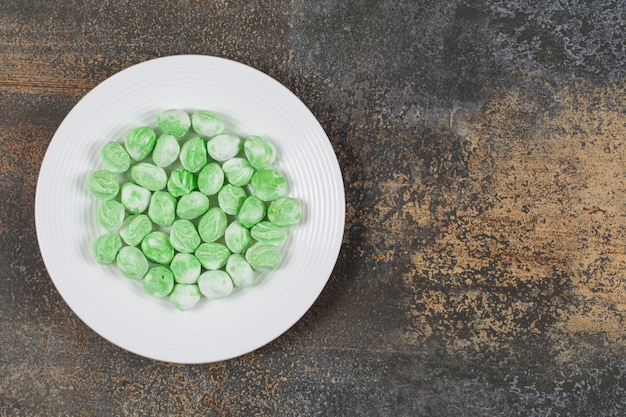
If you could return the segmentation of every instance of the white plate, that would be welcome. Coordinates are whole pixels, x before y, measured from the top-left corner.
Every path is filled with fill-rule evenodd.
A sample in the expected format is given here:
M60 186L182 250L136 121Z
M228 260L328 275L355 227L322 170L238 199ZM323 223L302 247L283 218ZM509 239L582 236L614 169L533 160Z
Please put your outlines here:
M37 234L43 259L56 288L73 311L93 330L111 342L136 354L162 361L180 363L208 363L233 358L259 348L281 335L303 316L320 294L334 268L343 236L345 213L345 195L338 161L326 134L314 116L298 98L274 79L246 65L215 57L183 55L155 59L127 68L101 83L79 101L61 124L50 143L41 167L36 192L35 210ZM290 185L289 195L297 198L303 203L303 220L291 229L281 266L255 286L238 292L225 299L213 301L204 299L190 311L180 313L166 300L151 297L144 293L139 282L122 277L114 266L101 266L91 258L90 247L95 238L104 232L96 220L97 203L87 192L87 176L100 166L100 150L107 141L120 140L130 128L144 124L156 126L156 114L170 108L211 110L224 118L228 130L243 136L254 134L268 138L277 148L278 168L286 174Z

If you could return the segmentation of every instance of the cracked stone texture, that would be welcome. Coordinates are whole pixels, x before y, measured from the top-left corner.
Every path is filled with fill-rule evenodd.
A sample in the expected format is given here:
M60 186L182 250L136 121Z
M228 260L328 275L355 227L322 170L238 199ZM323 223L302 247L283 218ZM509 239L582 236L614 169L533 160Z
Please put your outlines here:
M279 416L626 416L626 144L626 3L606 0L426 1L339 1L243 2L176 0L162 5L147 1L13 1L0 4L0 130L0 382L0 416L274 415ZM35 183L46 147L65 114L95 85L128 66L154 57L184 53L215 55L240 61L271 75L298 95L319 119L337 154L346 183L347 215L343 247L329 283L311 310L288 332L262 349L226 362L202 365L173 365L142 358L110 344L85 326L62 300L49 279L39 252L34 225Z

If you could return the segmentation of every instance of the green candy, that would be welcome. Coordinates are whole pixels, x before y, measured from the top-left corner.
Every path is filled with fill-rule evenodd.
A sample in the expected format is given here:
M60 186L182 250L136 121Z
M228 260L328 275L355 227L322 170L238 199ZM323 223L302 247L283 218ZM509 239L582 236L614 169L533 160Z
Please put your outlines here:
M173 222L170 232L170 243L177 251L187 253L193 253L200 244L201 240L199 235L194 225L188 220L180 219Z
M268 142L258 136L251 136L246 139L243 146L245 155L251 166L257 169L262 169L270 167L274 162L276 155L274 147Z
M253 226L250 231L251 237L255 240L262 243L279 247L284 245L288 235L287 230L284 228L271 223L267 221L263 221Z
M221 134L214 137L207 142L206 147L209 155L215 160L221 162L226 161L236 156L241 151L241 140L238 136L230 134Z
M148 217L156 224L160 226L167 227L171 226L175 219L176 213L176 199L168 193L163 191L156 191L152 194L148 208Z
M111 141L106 144L102 149L101 154L103 167L110 172L119 173L125 172L130 168L131 159L124 146L117 142Z
M162 167L167 167L174 163L178 159L180 151L180 145L174 136L167 134L162 134L157 140L152 155L152 159L157 166Z
M287 191L287 182L284 176L272 169L264 169L256 172L252 178L250 184L253 194L263 201L272 201L285 196Z
M255 274L254 270L251 266L241 254L232 254L229 258L225 267L226 271L231 278L235 286L243 288L251 286L254 282L255 278Z
M240 254L244 252L252 245L253 241L250 235L249 230L242 225L239 221L234 221L226 228L224 237L226 245L232 253Z
M94 259L101 264L110 264L114 262L119 251L122 247L122 243L117 233L109 232L98 237L94 242L91 249Z
M141 250L134 246L125 246L120 249L117 256L117 266L122 275L131 279L141 279L147 272L149 268L149 263L145 256L141 251Z
M176 209L176 214L182 219L191 220L201 216L209 209L209 200L207 196L198 191L193 191L188 194L181 197L178 202Z
M175 197L179 197L185 195L189 193L197 187L197 183L195 175L188 171L181 169L174 169L171 173L167 183L167 189L170 194Z
M148 207L151 197L151 192L145 188L131 182L123 184L121 192L121 202L131 214L136 214L143 213Z
M238 215L238 218L242 225L248 228L250 228L261 221L262 221L266 214L266 207L264 202L255 196L248 196L240 208Z
M114 231L120 229L125 217L125 208L121 203L115 200L107 200L102 203L98 209L97 215L97 219L100 225L109 231Z
M168 178L164 169L153 164L142 162L135 165L131 168L131 176L136 183L137 184L151 191L156 191L164 189L166 187Z
M152 223L146 214L130 215L125 219L119 231L119 235L126 244L133 246L140 244L143 239L152 231Z
M191 126L191 121L189 116L185 111L177 109L171 109L160 113L157 117L157 123L162 132L177 137L185 135Z
M294 225L300 221L301 217L301 207L300 203L297 199L289 197L285 197L280 199L273 201L268 208L267 213L268 220L272 223L278 226L289 227Z
M223 121L216 114L206 111L202 110L198 110L192 114L191 119L192 127L195 132L199 134L207 137L211 137L219 134L223 132L225 126Z
M177 283L190 284L196 283L201 272L201 266L200 262L193 254L187 253L177 253L171 261L170 268L174 275L174 278Z
M201 218L198 224L198 231L201 238L204 242L213 242L224 236L228 223L227 216L225 212L217 206L209 209Z
M158 264L165 265L169 264L174 256L174 250L169 240L169 236L165 233L160 231L154 231L145 236L141 243L141 249L147 259Z
M218 163L212 162L204 166L198 175L197 181L198 189L207 196L213 195L219 192L224 183L224 172Z
M173 289L169 296L170 301L177 309L181 311L185 311L189 310L195 306L201 298L201 294L199 289L197 285L193 284L175 284Z
M257 242L248 249L245 254L245 259L255 271L270 271L278 267L281 261L281 256L279 250L276 246L268 245L263 243Z
M237 186L243 186L249 183L254 173L254 169L245 158L232 158L222 164L222 169L226 178L230 184Z
M223 298L231 294L233 290L233 283L229 275L225 272L221 270L210 270L201 274L197 282L198 288L203 295L209 299L216 299Z
M172 271L165 267L160 266L158 267L154 267L149 269L142 279L142 286L149 295L157 297L164 297L170 294L174 286L174 277Z
M98 170L91 174L88 179L88 188L90 193L95 197L101 200L110 200L116 197L120 187L117 174L106 170Z
M182 145L179 157L182 166L188 171L194 173L200 171L207 163L207 153L206 142L201 137L195 137L190 139Z
M195 252L195 255L198 259L203 267L210 270L223 268L232 252L222 243L210 242L200 244Z
M225 184L219 192L218 195L218 203L220 207L226 213L232 215L237 215L243 203L247 197L245 191L242 187L236 186L229 184Z
M124 139L124 144L127 151L131 158L137 161L140 161L148 157L155 147L156 139L156 133L150 126L141 126L135 128L128 132Z

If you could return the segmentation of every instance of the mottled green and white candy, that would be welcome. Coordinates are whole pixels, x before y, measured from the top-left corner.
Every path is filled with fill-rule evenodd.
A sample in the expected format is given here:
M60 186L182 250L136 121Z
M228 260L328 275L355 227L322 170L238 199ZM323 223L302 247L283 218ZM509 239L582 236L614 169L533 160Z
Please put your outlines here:
M179 197L185 195L189 193L197 187L197 183L196 176L190 172L183 169L174 169L171 173L167 183L167 189L170 194L175 197Z
M214 160L221 162L226 161L236 156L240 151L242 146L241 144L241 140L238 136L230 134L220 134L209 140L206 145L208 153Z
M122 247L122 243L117 233L109 232L98 237L94 242L91 249L94 259L101 264L110 264L114 262L119 251Z
M279 250L276 246L269 245L259 242L257 242L248 249L245 254L245 259L255 271L270 271L277 268L281 261L281 256Z
M194 137L185 142L181 147L179 158L182 165L189 172L195 173L201 170L207 163L207 149L205 140L199 137Z
M277 171L273 169L264 169L256 172L252 178L250 184L253 194L260 199L267 202L272 201L285 196L287 191L287 182L285 177Z
M124 139L124 143L126 150L131 158L137 161L140 161L148 157L152 152L156 143L156 133L150 126L141 126L133 129L127 133Z
M121 226L125 217L125 208L121 203L115 200L107 200L102 203L98 209L97 215L97 219L100 225L109 231L117 231Z
M196 283L201 272L201 263L193 254L187 253L177 253L172 260L170 267L174 275L174 278L177 283L191 284Z
M103 147L101 152L102 162L104 169L116 173L125 173L130 167L131 159L128 153L122 144L112 141L109 142Z
M169 297L170 302L180 311L185 311L189 310L195 306L201 298L201 294L199 289L196 284L175 284L173 289Z
M209 208L209 200L207 196L198 191L193 191L188 194L181 197L177 203L176 214L182 219L190 220L195 219L203 215Z
M228 260L225 269L231 278L235 286L243 288L253 285L255 278L255 272L251 265L246 260L242 254L232 254Z
M198 224L198 232L201 238L205 242L213 242L224 236L228 221L226 213L218 207L211 208L203 215Z
M174 277L171 270L162 266L158 266L149 269L142 279L142 286L149 295L157 297L164 297L170 294L174 286Z
M197 181L198 189L207 196L216 195L224 184L224 172L218 163L212 162L204 166L198 175Z
M226 245L232 253L238 254L243 253L252 245L253 241L250 235L250 231L239 222L238 221L234 221L226 228L224 237Z
M137 185L141 186L151 191L156 191L164 189L166 187L168 178L164 169L151 163L141 162L134 165L131 169L131 176Z
M160 167L167 167L174 163L178 159L180 151L180 145L176 137L166 134L162 134L157 140L152 154L152 158L155 164Z
M120 187L117 174L106 170L98 170L91 174L88 179L88 190L93 196L101 200L110 200L116 197Z
M219 192L218 195L218 203L220 208L226 213L232 215L237 215L247 196L245 190L241 187L230 184L225 184Z
M156 224L160 226L167 227L171 226L175 219L176 215L176 199L168 193L163 191L156 191L152 194L148 208L148 217Z
M200 244L195 252L195 255L205 269L213 270L214 269L220 269L224 267L228 258L231 254L230 250L224 244L215 242L208 242Z
M147 272L149 268L149 264L147 259L140 249L134 246L124 246L119 251L117 257L117 266L122 275L131 279L141 279Z
M243 186L249 183L254 173L254 169L245 158L231 158L223 163L222 169L226 178L230 184L237 186Z
M287 229L273 224L268 221L263 221L251 227L250 233L252 238L257 241L262 243L279 247L284 245L288 235Z
M209 299L216 299L223 298L231 294L233 290L233 282L227 273L221 270L210 270L201 274L197 282L200 292Z
M257 169L262 169L270 167L274 162L276 155L275 149L270 143L258 136L251 136L246 139L243 146L244 148L244 152L251 166Z
M174 255L174 250L169 240L169 236L165 233L160 231L153 231L144 237L144 238L141 242L141 249L147 259L158 264L167 265L171 262Z
M181 219L177 219L172 225L170 232L170 243L177 251L187 253L193 253L200 244L201 240L199 235L194 225L189 220Z
M272 223L279 226L288 227L292 226L299 222L301 218L301 206L299 200L291 197L286 197L273 201L268 208L267 213L268 220Z
M181 137L186 134L191 126L191 121L189 116L185 111L178 109L170 109L160 113L157 117L157 123L162 132L177 137Z
M198 110L193 113L191 117L192 127L195 132L206 137L211 137L219 134L223 132L225 127L224 123L219 116L211 112L203 110Z
M266 214L266 207L264 202L255 196L248 196L242 205L239 211L238 215L238 219L244 227L250 228L261 221L262 221Z
M151 192L145 188L131 182L127 182L122 186L121 195L121 203L125 206L126 210L132 214L136 214L143 213L148 207L151 197Z
M138 245L152 230L152 221L144 214L127 216L118 232L124 242L129 245L134 246Z

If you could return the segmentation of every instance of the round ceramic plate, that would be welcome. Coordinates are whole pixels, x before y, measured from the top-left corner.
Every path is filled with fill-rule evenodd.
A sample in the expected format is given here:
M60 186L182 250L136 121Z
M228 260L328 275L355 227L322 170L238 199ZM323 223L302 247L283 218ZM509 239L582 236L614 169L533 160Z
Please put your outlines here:
M43 259L56 288L73 311L93 330L111 342L136 354L162 361L180 363L209 363L236 357L259 348L281 335L303 316L320 294L334 268L342 241L345 215L345 195L338 161L326 134L314 116L296 96L274 79L246 65L216 57L184 55L154 59L128 68L107 79L82 98L66 117L51 140L40 170L35 201L37 234ZM252 287L240 290L221 300L202 299L191 311L179 312L165 299L151 297L144 292L139 281L123 278L114 265L103 266L94 261L90 252L92 242L104 231L96 221L98 202L87 193L87 177L100 166L100 149L110 140L122 141L125 133L133 127L146 124L156 126L157 113L170 108L211 110L223 118L228 131L244 137L255 134L269 139L277 149L277 168L284 172L290 184L289 196L299 199L303 207L302 221L290 229L281 265Z

